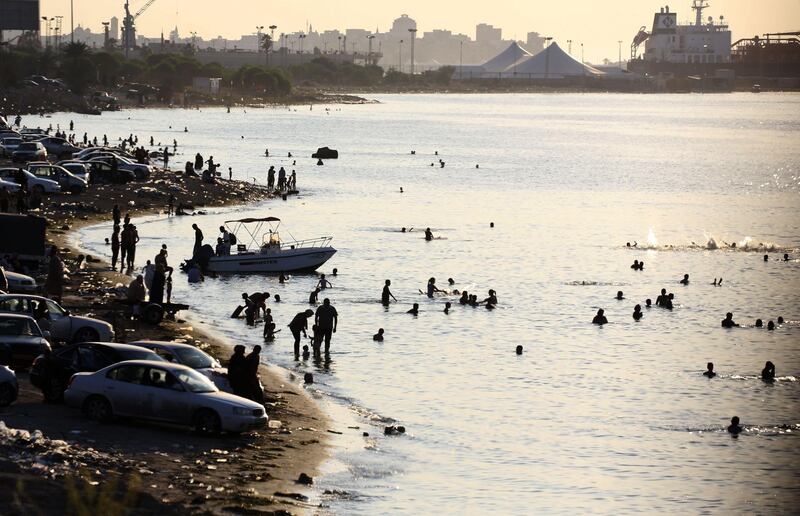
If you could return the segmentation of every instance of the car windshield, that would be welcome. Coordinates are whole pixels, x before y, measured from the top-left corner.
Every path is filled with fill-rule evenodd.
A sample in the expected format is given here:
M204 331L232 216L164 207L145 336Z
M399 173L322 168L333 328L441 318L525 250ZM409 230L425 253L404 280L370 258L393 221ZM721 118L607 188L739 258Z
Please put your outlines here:
M177 357L180 363L193 369L209 368L215 366L213 358L197 349L191 348L177 348L172 350Z
M164 359L151 351L145 349L137 350L139 349L129 350L127 349L119 353L126 360L144 360L161 361L165 361Z
M216 386L205 376L193 370L182 370L175 373L177 377L189 392L198 393L217 392L218 390Z
M36 150L37 148L36 144L32 143L22 143L21 145L20 143L18 150Z
M39 329L33 325L31 320L22 318L2 318L0 321L0 336L41 336Z
M6 145L19 145L23 141L19 138L6 138L4 139L3 140L3 144Z

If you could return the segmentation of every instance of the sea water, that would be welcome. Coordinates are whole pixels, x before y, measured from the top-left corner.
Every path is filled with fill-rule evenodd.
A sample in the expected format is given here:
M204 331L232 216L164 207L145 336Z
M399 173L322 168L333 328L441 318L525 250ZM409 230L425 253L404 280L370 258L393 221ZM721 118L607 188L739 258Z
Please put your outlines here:
M332 428L345 433L315 488L329 512L347 514L462 512L507 514L597 512L793 511L800 496L798 421L800 394L800 281L800 94L626 95L604 94L493 95L380 95L380 104L257 109L131 110L90 117L64 114L25 123L66 126L71 118L79 135L139 138L179 146L170 166L179 167L200 151L238 179L265 183L268 164L297 171L299 195L235 209L210 209L205 216L140 219L139 266L167 242L173 266L191 254L195 222L213 243L223 221L244 217L278 216L283 240L331 235L338 253L320 269L334 285L319 296L330 298L340 315L329 362L294 361L288 323L306 304L319 277L299 274L281 285L275 277L231 275L191 286L177 273L173 298L190 303L195 317L239 344L262 343L261 330L229 318L242 292L267 291L283 300L269 305L281 332L262 354L265 361L298 373L314 372L314 390L337 417ZM483 300L490 288L497 291L498 309L462 307L455 296L428 298L420 294L431 276L442 289L468 290ZM634 305L656 297L662 287L675 294L674 310L648 308L638 323L631 318ZM101 241L111 233L109 224L82 231L81 242L96 254L110 254ZM310 155L320 145L338 149L341 156L318 167ZM758 375L766 360L776 363L779 382L764 384ZM386 278L399 302L384 310L378 301ZM780 315L788 321L772 332L751 327L756 318L775 321ZM748 430L734 440L723 429L736 414ZM742 327L726 331L719 323L729 310ZM406 435L383 437L387 424L405 425ZM589 324L599 307L610 321L602 328ZM720 375L710 381L701 374L710 360ZM405 314L414 302L421 304L419 317ZM387 332L381 344L371 338L381 326ZM644 260L644 272L630 270L633 260ZM425 242L425 228L430 226L437 240ZM447 300L454 304L449 316L442 312ZM677 282L690 273L689 286Z

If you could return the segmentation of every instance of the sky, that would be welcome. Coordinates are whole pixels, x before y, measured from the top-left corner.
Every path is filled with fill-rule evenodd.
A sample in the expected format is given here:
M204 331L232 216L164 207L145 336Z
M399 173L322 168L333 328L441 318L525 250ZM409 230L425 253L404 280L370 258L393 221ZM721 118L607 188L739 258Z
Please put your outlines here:
M566 40L573 39L573 53L583 42L586 61L598 62L605 58L616 60L619 40L623 40L623 54L641 25L650 28L655 11L668 4L682 22L693 18L690 0L564 0L557 1L529 0L495 0L491 1L457 0L406 0L401 2L378 0L157 0L137 20L137 31L153 38L177 26L182 37L193 31L207 39L219 36L236 39L241 35L254 33L257 25L278 25L276 33L305 31L307 21L316 30L358 28L386 31L401 13L416 19L420 32L436 29L446 29L475 38L475 25L484 22L503 29L503 38L525 40L527 33L533 31L552 37L566 49ZM800 0L709 0L711 7L705 11L704 17L723 15L731 26L734 40L759 34L800 30ZM74 0L75 24L90 28L95 32L102 32L101 22L115 15L122 20L124 0ZM41 0L42 16L64 15L65 35L68 31L70 0ZM131 0L134 12L148 0Z

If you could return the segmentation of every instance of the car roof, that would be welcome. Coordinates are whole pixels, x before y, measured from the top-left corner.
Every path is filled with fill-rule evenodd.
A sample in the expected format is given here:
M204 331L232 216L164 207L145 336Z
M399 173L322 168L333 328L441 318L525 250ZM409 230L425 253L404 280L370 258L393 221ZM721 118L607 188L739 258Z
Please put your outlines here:
M51 299L41 296L26 294L4 294L0 295L0 299L13 298L21 298L37 300L49 300Z
M104 346L117 351L124 351L139 352L143 351L143 347L126 344L110 342L90 341L88 342L83 342L72 345L71 347L75 347L83 345L93 346L97 345L100 346Z
M127 360L108 366L108 368L121 365L135 365L150 366L173 371L192 371L192 369L183 365L165 361L143 360Z
M31 316L23 314L8 313L4 313L0 312L0 319L23 319L34 320Z
M203 351L198 348L189 344L166 341L144 340L140 340L127 343L138 347L157 346L165 348L186 349L196 349L199 351Z

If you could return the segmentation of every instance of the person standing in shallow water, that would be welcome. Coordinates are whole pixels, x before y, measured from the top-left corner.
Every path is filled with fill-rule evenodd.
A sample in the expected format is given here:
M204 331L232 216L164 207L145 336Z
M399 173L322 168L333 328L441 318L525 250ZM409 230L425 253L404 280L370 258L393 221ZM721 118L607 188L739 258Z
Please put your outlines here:
M608 323L607 319L604 315L604 310L600 308L597 312L596 316L593 318L592 323L601 326Z
M390 290L391 280L387 279L383 288L381 299L381 304L388 307L390 304L390 298L397 302L397 299L393 295Z
M775 369L775 365L771 361L767 361L764 368L762 369L761 376L762 380L766 382L771 382L775 381L776 374Z
M639 321L642 317L643 315L641 309L641 305L637 304L638 305L635 305L634 311L632 316L635 321Z
M315 322L323 337L325 342L325 353L329 354L330 342L332 337L332 333L336 333L338 324L338 313L335 308L331 304L329 298L324 298L322 306L318 307L315 316Z
M192 224L192 227L195 233L195 241L193 249L193 257L198 256L203 242L204 236L197 224Z
M302 312L297 313L288 326L294 338L294 354L296 359L299 358L300 350L300 339L301 341L300 333L307 337L308 321L309 318L314 316L314 311L309 309Z
M742 426L740 424L740 419L737 415L731 418L731 424L727 427L727 431L734 436L738 436L743 430Z
M427 227L425 231L425 240L428 241L432 241L434 237L430 227Z

